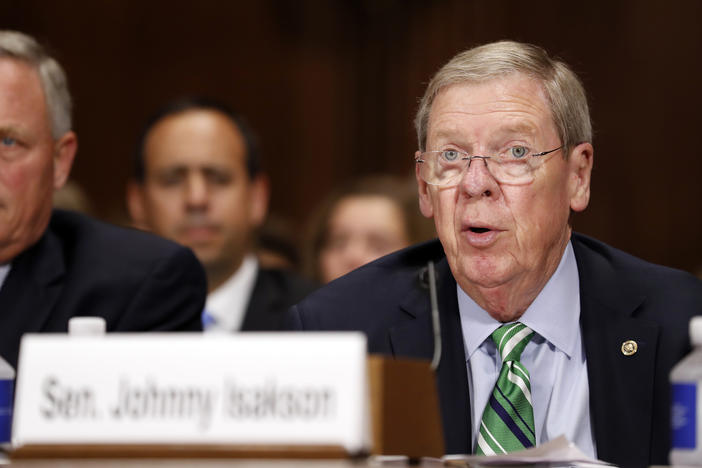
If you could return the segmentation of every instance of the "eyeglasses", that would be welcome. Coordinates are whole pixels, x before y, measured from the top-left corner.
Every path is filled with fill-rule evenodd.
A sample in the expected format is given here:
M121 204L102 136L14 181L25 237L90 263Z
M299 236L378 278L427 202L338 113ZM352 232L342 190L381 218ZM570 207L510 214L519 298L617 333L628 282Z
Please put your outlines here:
M468 168L474 159L482 159L493 177L499 182L509 184L525 184L531 182L534 178L534 172L542 160L540 157L553 153L563 148L562 144L559 148L537 153L532 153L530 148L523 146L513 146L493 156L470 155L462 151L453 149L438 151L429 151L421 153L415 160L417 164L421 164L419 173L421 178L428 184L444 187L449 187L457 185L462 177L464 170ZM488 158L492 164L488 166Z

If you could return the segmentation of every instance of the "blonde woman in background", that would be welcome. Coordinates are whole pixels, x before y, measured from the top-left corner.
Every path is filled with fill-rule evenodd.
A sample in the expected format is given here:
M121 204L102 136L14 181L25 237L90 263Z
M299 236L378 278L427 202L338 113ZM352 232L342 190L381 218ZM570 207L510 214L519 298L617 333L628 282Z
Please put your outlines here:
M374 175L357 179L333 193L321 204L311 222L305 251L306 273L322 283L327 283L373 260L418 241L434 237L433 227L417 215L417 194L414 181L387 175Z

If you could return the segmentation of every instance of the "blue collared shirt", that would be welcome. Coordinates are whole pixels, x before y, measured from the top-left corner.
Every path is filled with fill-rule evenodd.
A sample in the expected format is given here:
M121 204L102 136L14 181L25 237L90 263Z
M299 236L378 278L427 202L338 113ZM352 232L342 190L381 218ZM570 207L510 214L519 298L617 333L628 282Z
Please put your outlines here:
M589 456L597 457L590 421L588 375L579 321L580 307L578 270L572 246L569 241L558 267L543 289L518 321L533 329L535 335L527 345L520 360L529 371L534 412L537 445L555 438L563 434ZM468 383L471 401L472 447L476 444L481 417L500 372L501 360L490 334L502 324L494 319L474 301L458 286L457 291L467 365Z

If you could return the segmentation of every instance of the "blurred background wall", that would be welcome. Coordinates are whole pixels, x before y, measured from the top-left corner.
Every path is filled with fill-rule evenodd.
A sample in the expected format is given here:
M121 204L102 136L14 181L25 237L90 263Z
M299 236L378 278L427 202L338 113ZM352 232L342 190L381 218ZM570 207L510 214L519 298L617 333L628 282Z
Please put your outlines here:
M118 222L125 222L124 190L137 137L146 118L165 101L184 94L202 94L223 99L244 114L261 138L266 166L272 180L272 210L298 224L329 190L353 176L378 172L411 174L416 143L412 123L416 103L432 74L456 52L480 43L506 38L536 43L566 60L581 76L588 90L595 130L595 162L592 203L586 212L575 217L574 228L649 260L692 271L702 264L702 85L702 2L696 0L628 1L390 0L255 0L245 2L222 0L0 0L0 26L29 32L50 46L67 70L75 102L75 127L81 144L72 177L87 191L97 217Z

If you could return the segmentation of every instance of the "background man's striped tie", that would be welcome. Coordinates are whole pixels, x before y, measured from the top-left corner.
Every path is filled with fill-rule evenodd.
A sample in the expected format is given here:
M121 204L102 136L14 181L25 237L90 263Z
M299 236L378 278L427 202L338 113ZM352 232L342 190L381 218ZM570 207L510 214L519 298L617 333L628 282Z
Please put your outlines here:
M529 373L519 361L521 354L535 332L519 322L502 326L493 332L491 336L502 358L502 367L497 382L483 413L478 438L476 453L487 455L505 453L535 446L535 432Z

